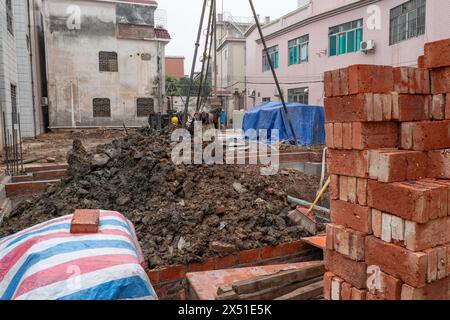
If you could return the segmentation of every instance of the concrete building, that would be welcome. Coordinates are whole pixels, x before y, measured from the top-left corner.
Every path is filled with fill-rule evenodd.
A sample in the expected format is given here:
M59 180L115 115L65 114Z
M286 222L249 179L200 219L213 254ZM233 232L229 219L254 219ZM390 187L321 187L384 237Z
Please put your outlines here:
M165 61L166 75L169 76L179 79L184 77L185 76L184 69L184 65L185 57L177 56L166 56Z
M45 0L45 41L46 45L50 128L56 129L108 127L123 126L140 126L146 122L150 112L164 112L166 106L164 102L165 86L165 45L171 40L167 30L155 26L154 14L157 7L156 1L148 0L108 1L102 0Z
M35 0L0 0L0 98L1 118L0 143L3 147L4 133L12 134L13 128L18 130L20 117L21 137L34 137L45 130L41 106L42 90L42 84L45 80L45 73L41 72L40 64L42 60L39 54L41 48L39 42L42 37L42 30L40 22L41 1ZM4 128L3 122L7 123Z
M323 72L355 64L371 64L401 66L417 66L417 57L423 54L424 43L438 40L450 37L450 1L432 0L339 0L335 1L311 0L296 10L264 26L263 32L286 99L292 102L301 102L313 105L323 105ZM262 46L257 30L253 27L247 34L246 45L247 49L246 64L247 102L250 107L266 100L279 101L272 76Z
M213 77L217 77L217 85L220 90L220 94L223 98L224 109L226 113L231 115L234 110L245 109L245 68L246 44L245 33L254 23L253 17L238 17L234 16L229 13L226 13L217 15L217 26L216 30L217 36L217 75L215 75L213 69Z

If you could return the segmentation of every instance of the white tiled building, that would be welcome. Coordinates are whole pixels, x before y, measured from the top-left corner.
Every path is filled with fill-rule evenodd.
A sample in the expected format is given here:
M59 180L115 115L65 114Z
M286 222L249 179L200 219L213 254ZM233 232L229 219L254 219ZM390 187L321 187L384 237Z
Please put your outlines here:
M43 128L41 128L40 96L37 92L37 88L38 82L35 78L36 74L34 63L35 56L32 52L34 47L33 43L35 38L34 32L35 30L32 18L34 9L39 7L39 1L30 1L30 7L28 0L0 0L0 93L1 117L0 144L3 145L3 137L4 133L3 122L3 114L5 115L6 129L12 130L13 119L17 119L16 114L20 114L22 137L33 137L41 133Z

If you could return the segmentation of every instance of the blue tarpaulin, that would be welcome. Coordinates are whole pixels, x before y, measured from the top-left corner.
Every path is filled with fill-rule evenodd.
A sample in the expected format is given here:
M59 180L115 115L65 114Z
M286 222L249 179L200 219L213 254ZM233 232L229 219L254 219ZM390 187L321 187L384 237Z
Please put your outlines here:
M299 144L306 145L325 144L324 112L324 108L320 106L314 106L295 103L288 103L287 106ZM244 132L250 129L256 129L254 130L264 129L268 130L268 140L272 140L270 134L270 130L275 129L279 129L279 140L294 142L294 138L290 129L287 118L283 109L282 103L278 102L265 102L257 106L253 109L245 114L243 122L243 128Z

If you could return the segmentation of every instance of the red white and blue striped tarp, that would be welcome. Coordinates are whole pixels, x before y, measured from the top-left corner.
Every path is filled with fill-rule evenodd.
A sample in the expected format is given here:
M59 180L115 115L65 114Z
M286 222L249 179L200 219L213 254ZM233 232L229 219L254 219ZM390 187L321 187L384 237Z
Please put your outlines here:
M134 299L153 300L158 298L143 267L144 262L141 250L136 237L133 225L119 213L110 211L100 211L100 225L98 234L70 234L70 226L72 215L64 216L38 225L7 237L0 239L0 300L105 300Z

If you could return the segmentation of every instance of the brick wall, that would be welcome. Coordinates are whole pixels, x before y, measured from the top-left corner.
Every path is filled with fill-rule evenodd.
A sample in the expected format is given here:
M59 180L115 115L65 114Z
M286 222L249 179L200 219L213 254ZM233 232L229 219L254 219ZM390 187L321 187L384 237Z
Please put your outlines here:
M357 65L344 69L327 72L325 76L325 105L329 171L332 178L331 191L331 224L327 226L327 249L325 255L326 273L324 282L325 298L333 300L450 300L450 92L450 39L425 45L425 55L418 60L424 68L395 68L383 66Z
M226 269L244 267L280 264L294 262L308 261L321 259L323 251L297 240L296 242L288 243L273 247L267 247L243 251L237 254L228 256L211 258L202 263L191 263L187 265L177 265L148 271L149 277L160 299L164 300L169 299L186 299L188 286L186 276L187 272L195 272Z

